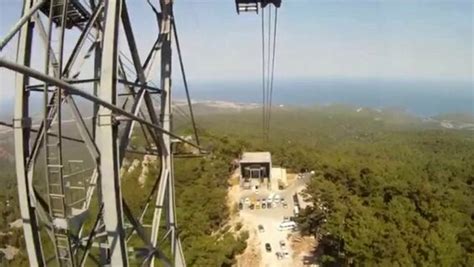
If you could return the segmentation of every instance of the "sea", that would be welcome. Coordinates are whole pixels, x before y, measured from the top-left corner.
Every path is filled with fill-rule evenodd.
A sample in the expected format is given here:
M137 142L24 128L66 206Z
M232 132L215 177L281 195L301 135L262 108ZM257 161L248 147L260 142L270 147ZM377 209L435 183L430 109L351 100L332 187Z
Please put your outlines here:
M381 109L387 108L401 110L420 117L429 117L443 114L456 113L465 113L474 115L474 90L473 81L423 81L401 80L363 79L325 79L274 80L272 99L273 105L302 106L342 104ZM262 103L263 96L262 81L216 81L198 82L191 79L188 82L192 100L198 101L227 101L241 103ZM0 120L12 120L14 99L0 99ZM185 90L177 76L173 82L173 94L176 99L186 99ZM33 105L39 105L43 102L41 96L30 100Z
M388 108L393 108L407 112L420 117L427 117L451 113L459 113L474 114L474 92L473 81L423 81L401 80L351 79L307 79L303 80L294 80L274 81L272 99L274 105L306 106L319 105L343 104L381 109ZM194 82L190 81L189 86L192 100L221 100L242 103L262 103L263 93L261 81L247 82L243 81L225 82ZM179 83L174 86L173 92L177 98L185 98L183 86Z

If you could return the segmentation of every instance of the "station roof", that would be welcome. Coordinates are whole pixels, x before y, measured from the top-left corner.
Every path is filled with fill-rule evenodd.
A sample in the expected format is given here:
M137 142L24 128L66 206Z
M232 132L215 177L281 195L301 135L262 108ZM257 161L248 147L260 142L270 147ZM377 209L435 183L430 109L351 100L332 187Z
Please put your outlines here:
M270 152L244 152L240 160L240 163L254 163L271 162L271 156Z

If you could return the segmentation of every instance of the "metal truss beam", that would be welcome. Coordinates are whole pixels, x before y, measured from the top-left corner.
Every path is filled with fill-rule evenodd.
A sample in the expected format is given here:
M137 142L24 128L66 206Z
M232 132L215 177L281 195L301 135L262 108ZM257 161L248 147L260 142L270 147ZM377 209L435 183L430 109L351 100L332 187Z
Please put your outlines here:
M175 266L185 266L185 262L180 241L177 233L176 224L174 182L174 175L171 148L171 139L169 135L160 134L164 144L160 147L161 161L161 172L159 185L155 203L151 236L153 246L157 245L161 217L163 209L167 210L166 219L167 217L166 225L170 233L171 252ZM161 113L160 120L162 127L168 131L171 131L171 84L172 56L171 43L173 30L172 25L173 4L172 0L161 0L162 13L161 30L162 37L161 56L161 79L160 86L163 91L161 95ZM155 257L153 255L149 265L154 266ZM165 195L167 198L165 202Z
M43 257L40 233L34 205L33 201L34 197L32 190L32 183L28 176L27 161L29 154L29 130L31 126L31 121L29 117L28 102L29 93L25 90L29 81L29 77L22 73L15 73L16 84L14 118L14 123L15 153L16 157L15 161L16 167L17 183L21 216L23 223L23 230L25 238L26 249L31 266L44 266L45 262ZM33 28L34 24L29 18L21 27L18 45L17 63L26 66L30 66L30 54L32 43ZM32 0L26 0L24 4L23 14L35 13L31 11Z
M68 93L72 95L76 95L80 96L101 106L115 113L123 116L132 120L135 120L140 123L150 127L158 131L158 132L166 134L194 147L199 149L199 146L165 129L160 126L134 115L133 114L122 109L117 106L92 95L62 80L57 79L44 74L33 69L19 64L14 63L10 61L0 58L0 67L4 67L14 71L23 73L27 76L43 81L45 81L52 85L57 86L68 92Z
M90 8L83 8L87 13L86 17L77 18L76 0L24 0L25 4L22 16L12 29L0 42L1 49L19 32L17 63L0 58L0 66L16 72L16 95L13 125L0 123L14 128L16 163L19 199L30 266L44 266L54 259L61 266L86 266L93 261L100 265L129 266L130 245L126 241L134 234L143 241L142 246L133 248L137 252L145 252L143 265L154 265L155 259L165 266L186 266L176 225L173 161L171 147L175 139L199 149L199 145L173 133L171 119L171 80L172 0L158 0L162 13L157 12L149 1L158 21L159 35L146 57L141 60L131 23L131 15L124 0L89 0ZM135 152L127 147L137 122L146 136L150 151L160 157L160 171L153 187L149 189L145 208L136 218L122 195L120 169L126 152ZM97 166L83 170L73 170L69 173L46 171L47 186L56 183L47 177L57 177L64 188L59 194L65 197L76 189L84 190L84 196L65 202L61 215L53 214L51 197L58 194L35 188L36 166L44 150L47 158L54 158L47 149L54 146L58 139L59 145L55 149L60 155L67 146L61 146L61 140L68 140L84 144ZM36 91L44 93L44 118L39 126L33 130L29 116L29 94ZM46 260L42 247L43 241L40 235L40 224L57 247L63 247L58 242L60 233L66 235L69 246L66 260L62 249L57 250L54 257ZM69 107L76 124L80 138L62 136L61 115L63 103ZM120 26L122 27L131 56L132 70L137 75L128 80L121 61L125 56L119 49ZM45 58L45 72L30 67L30 54L41 43ZM93 103L92 129L86 124L81 107L76 104L76 95ZM63 59L63 47L64 37L73 36L64 33L67 27L79 31L67 58ZM90 57L94 57L94 72L92 77L79 77L82 64ZM85 218L91 210L97 211L91 203L96 193L100 211L91 218L92 228L85 233ZM161 67L161 81L158 87L151 82L154 65ZM79 186L70 178L87 173L92 170L92 174ZM152 206L155 202L152 221L143 222L147 207ZM150 94L161 94L160 108L155 107ZM162 241L168 239L171 246L171 255L165 255ZM117 102L117 96L129 95L122 109ZM41 41L33 43L32 38L35 24ZM85 49L86 42L93 42L79 63L78 58ZM46 167L62 168L64 160L57 164L44 163ZM125 86L129 93L124 94L118 93L119 83ZM41 85L29 85L29 79L37 79ZM92 93L77 87L79 84L92 89ZM73 19L80 19L81 23L65 25ZM162 226L167 226L166 233L157 234ZM123 128L119 139L119 123ZM37 136L31 136L29 132L35 132ZM151 227L151 232L146 231L146 227ZM149 144L154 142L156 149Z
M111 110L101 106L98 112L98 118L96 130L96 139L101 156L99 164L100 176L100 184L104 206L103 219L109 245L110 261L111 266L129 266L124 227L124 221L119 171L119 165L116 140L118 133L118 126L114 123L113 114ZM103 42L103 50L101 62L102 67L101 69L100 86L98 92L99 98L105 102L115 106L116 98L117 70L119 21L122 3L122 0L110 0L106 2L105 13L105 18Z
M38 0L34 5L29 8L28 9L20 19L6 35L0 42L0 51L2 51L5 46L22 27L26 22L28 22L38 9L44 4L45 0ZM27 1L26 4L30 3L32 1Z

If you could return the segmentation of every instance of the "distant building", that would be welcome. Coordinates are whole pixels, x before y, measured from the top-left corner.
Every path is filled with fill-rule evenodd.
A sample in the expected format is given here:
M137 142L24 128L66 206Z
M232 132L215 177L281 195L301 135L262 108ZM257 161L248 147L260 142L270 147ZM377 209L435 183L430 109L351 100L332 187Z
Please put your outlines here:
M241 186L248 189L258 187L265 183L269 188L271 181L271 175L272 165L271 156L270 152L246 152L243 153L239 162L241 181Z

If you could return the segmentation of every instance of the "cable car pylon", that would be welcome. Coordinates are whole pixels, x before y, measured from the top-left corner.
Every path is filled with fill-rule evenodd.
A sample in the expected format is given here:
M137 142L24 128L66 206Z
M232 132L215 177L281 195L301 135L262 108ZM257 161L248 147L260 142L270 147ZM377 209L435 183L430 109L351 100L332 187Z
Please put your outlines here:
M138 51L148 51L137 44L130 20L135 14L129 13L126 0L24 0L23 15L0 42L1 50L19 35L16 63L0 57L0 67L13 70L16 81L13 127L15 140L16 171L20 206L27 253L31 266L45 266L54 261L60 266L89 266L93 263L98 265L123 266L138 264L152 266L157 260L164 266L186 266L176 222L172 139L200 148L193 142L172 133L171 98L172 43L173 37L173 0L158 0L159 6L155 7L148 3L158 19L157 36L153 46L143 60ZM135 128L141 130L158 157L160 172L156 178L158 184L143 195L150 195L143 211L133 211L123 194L121 169ZM83 146L89 153L93 168L87 168L69 153L65 153L68 147L62 144L63 140ZM64 136L64 108L69 108L78 129L79 138ZM43 116L39 127L32 125L34 107L29 99L42 98L44 103L41 112ZM41 67L31 64L31 55L34 50L44 57ZM150 81L154 64L159 66L160 82L158 86ZM81 73L83 62L90 60L94 66L92 73ZM161 94L158 109L153 103L151 94ZM80 98L93 104L89 106L75 104ZM127 44L122 47L119 38L123 32ZM73 45L71 52L63 49L66 42ZM93 114L90 125L84 114ZM34 32L38 32L39 40L33 39ZM40 175L35 171L38 167L44 170ZM147 207L150 215L146 220Z

